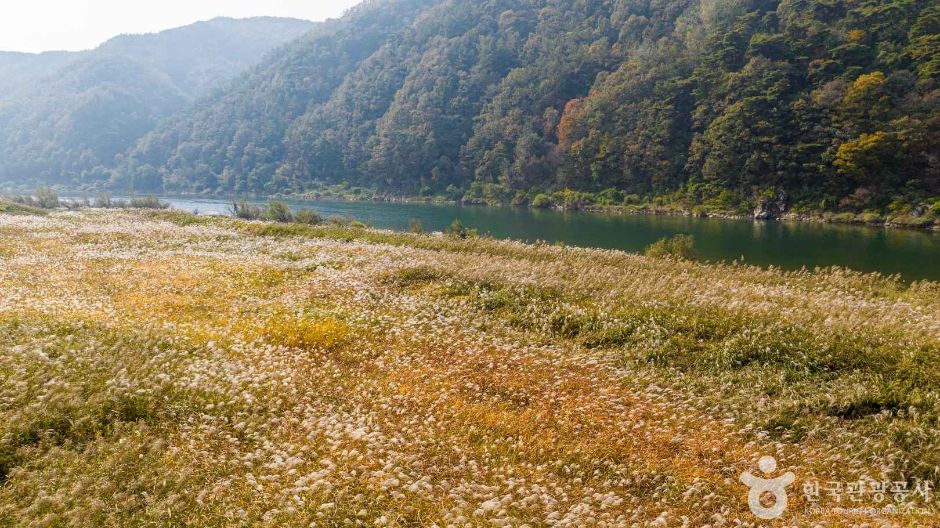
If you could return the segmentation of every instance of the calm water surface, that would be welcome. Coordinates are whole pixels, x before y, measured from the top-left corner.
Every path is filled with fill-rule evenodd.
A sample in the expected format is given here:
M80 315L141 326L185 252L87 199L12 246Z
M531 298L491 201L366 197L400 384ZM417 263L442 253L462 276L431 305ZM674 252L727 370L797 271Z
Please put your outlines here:
M563 242L570 245L616 249L639 252L658 239L677 234L690 234L695 237L696 249L703 260L728 261L743 258L746 263L792 269L837 266L886 274L899 274L907 280L940 280L940 234L920 231L790 222L755 222L746 220L653 216L622 216L521 209L522 208L334 201L286 201L293 208L311 207L323 216L337 215L346 216L384 229L407 230L411 219L419 220L426 231L441 231L457 218L465 225L497 238L530 241ZM218 199L164 197L174 208L202 213L227 214L231 202Z

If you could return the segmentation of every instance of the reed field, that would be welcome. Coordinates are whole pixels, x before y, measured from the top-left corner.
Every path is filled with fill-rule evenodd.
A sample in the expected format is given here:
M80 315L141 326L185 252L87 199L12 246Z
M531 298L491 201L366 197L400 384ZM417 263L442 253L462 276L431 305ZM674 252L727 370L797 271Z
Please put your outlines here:
M11 207L0 214L0 526L58 527L399 526L475 527L939 526L940 505L932 487L940 481L940 285L835 269L786 272L732 264L699 263L618 252L429 234L396 233L351 226L282 224L155 210L38 211ZM785 515L765 522L751 512L741 472L761 473L756 462L769 455L795 477Z

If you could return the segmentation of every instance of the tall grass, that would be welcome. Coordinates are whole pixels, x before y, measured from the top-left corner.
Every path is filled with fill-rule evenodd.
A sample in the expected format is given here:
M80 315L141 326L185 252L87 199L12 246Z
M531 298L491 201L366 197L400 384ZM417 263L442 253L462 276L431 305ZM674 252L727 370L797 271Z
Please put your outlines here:
M548 245L367 230L348 225L266 222L192 215L178 211L117 210L0 218L0 526L524 526L755 526L737 476L769 453L797 477L784 525L860 525L874 522L862 514L812 510L800 491L808 481L937 482L940 463L940 286L838 269L791 272ZM881 515L877 525L930 526L938 510L913 495L906 502L927 514ZM823 496L821 508L845 507Z

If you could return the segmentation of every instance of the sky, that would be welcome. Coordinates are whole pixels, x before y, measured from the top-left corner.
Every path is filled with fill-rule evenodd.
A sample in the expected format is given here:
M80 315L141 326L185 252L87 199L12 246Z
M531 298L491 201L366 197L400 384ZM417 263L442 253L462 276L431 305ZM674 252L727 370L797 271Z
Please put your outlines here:
M181 26L219 16L239 18L254 16L285 16L318 21L337 16L362 0L90 0L2 0L0 4L0 51L38 52L56 50L74 51L94 48L110 38L125 33L149 33Z

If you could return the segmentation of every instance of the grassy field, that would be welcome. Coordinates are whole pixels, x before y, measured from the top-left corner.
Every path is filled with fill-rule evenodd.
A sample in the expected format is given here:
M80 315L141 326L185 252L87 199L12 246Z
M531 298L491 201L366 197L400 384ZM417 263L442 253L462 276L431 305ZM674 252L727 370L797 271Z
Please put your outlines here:
M259 223L162 211L54 212L43 216L20 210L0 217L0 526L628 526L928 526L940 523L936 497L914 493L940 478L940 283L914 283L836 269L789 273L735 265L702 265L608 251L383 232L345 227ZM740 475L768 454L796 476L784 518L764 524L751 513ZM816 504L804 488L815 481L823 488ZM840 501L824 488L846 482ZM904 482L902 488L875 493L884 482ZM882 511L887 504L913 511ZM861 480L864 493L849 493Z

